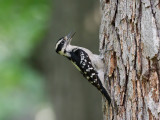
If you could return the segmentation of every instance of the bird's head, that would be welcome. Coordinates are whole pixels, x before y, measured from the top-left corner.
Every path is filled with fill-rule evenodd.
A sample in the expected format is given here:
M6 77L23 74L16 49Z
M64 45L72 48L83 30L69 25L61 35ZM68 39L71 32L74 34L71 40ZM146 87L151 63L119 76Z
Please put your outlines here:
M71 33L71 32L66 36L61 38L57 41L55 49L58 54L65 56L67 56L67 47L69 46L72 39L75 34L76 33Z

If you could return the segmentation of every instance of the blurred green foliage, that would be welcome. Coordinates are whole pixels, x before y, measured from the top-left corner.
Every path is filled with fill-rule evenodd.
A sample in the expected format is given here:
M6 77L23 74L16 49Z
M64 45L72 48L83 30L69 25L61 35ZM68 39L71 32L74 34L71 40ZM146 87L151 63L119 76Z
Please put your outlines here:
M13 118L13 116L25 114L28 110L30 112L35 110L45 101L44 90L44 78L25 61L27 59L32 55L32 52L37 44L41 41L44 35L45 31L48 26L47 22L49 18L51 6L50 5L51 0L0 0L0 120L12 120L9 118Z

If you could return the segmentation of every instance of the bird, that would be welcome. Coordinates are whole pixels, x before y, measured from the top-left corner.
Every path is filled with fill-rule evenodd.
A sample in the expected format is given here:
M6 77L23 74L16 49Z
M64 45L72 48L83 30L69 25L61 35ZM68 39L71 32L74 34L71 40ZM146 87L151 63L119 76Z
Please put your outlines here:
M65 36L60 38L57 42L55 46L55 51L59 54L65 57L70 60L73 64L87 80L101 92L104 97L105 97L109 104L111 103L111 98L106 89L104 86L104 63L100 55L94 54L88 49L86 48L73 45L71 45L71 41L74 35L75 35L75 31L74 33L70 32L69 34Z

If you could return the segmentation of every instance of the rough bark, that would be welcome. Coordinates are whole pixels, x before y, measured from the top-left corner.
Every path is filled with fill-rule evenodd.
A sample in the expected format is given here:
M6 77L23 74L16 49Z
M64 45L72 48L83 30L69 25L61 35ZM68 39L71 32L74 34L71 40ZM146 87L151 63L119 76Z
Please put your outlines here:
M107 102L103 101L104 120L110 119L119 120L121 119L126 120L134 119L132 120L156 120L160 119L160 61L160 55L159 51L160 45L160 0L100 0L102 16L100 30L100 52L104 57L106 67L105 72L105 78L106 86L110 94L113 102L114 100L118 107L117 111L110 106L107 105Z

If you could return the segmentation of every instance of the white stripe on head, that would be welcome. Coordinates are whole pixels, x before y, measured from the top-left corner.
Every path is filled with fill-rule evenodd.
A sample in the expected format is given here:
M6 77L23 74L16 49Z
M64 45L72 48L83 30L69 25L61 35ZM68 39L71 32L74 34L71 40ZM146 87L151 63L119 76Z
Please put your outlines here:
M55 48L56 50L58 46L63 39L62 39L58 41Z

